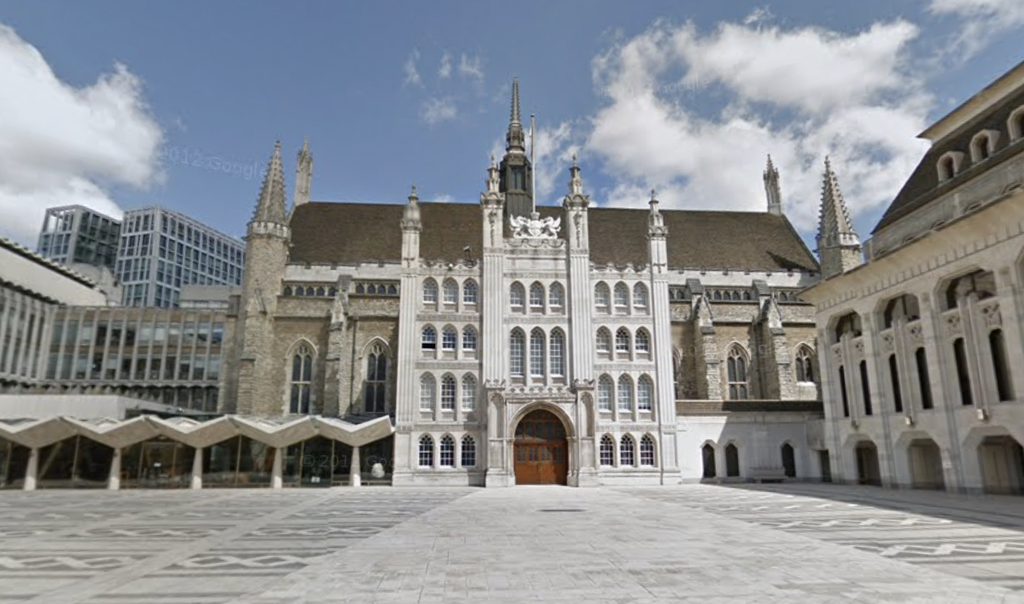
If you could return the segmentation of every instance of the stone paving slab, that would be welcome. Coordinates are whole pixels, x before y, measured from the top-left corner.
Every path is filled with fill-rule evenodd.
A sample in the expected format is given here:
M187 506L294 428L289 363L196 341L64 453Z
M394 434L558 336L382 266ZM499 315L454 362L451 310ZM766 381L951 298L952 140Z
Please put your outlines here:
M523 487L508 489L398 489L384 488L263 491L50 491L0 493L0 603L93 604L201 604L509 602L604 603L702 602L813 603L879 602L1024 603L1024 498L966 496L833 485L785 484L602 489Z

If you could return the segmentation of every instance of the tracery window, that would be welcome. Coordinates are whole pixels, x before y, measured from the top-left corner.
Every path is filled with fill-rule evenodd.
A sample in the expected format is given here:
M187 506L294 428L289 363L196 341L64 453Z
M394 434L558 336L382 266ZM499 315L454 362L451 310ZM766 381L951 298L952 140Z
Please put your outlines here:
M454 410L456 403L456 382L454 377L450 375L446 375L442 377L441 390L441 410Z
M796 356L796 373L798 382L814 382L814 373L812 359L812 354L810 350L807 346L800 346L797 351Z
M474 410L476 405L477 385L476 378L470 374L466 374L462 380L462 394L461 398L462 402L462 409L468 411Z
M443 285L443 301L445 305L455 305L458 300L458 284L452 279L446 279Z
M454 327L450 326L443 327L442 336L442 351L455 351L458 340L458 332Z
M650 377L645 375L638 380L637 397L638 410L643 411L649 411L652 409L653 389L653 383Z
M610 300L610 291L607 284L602 282L595 285L595 292L594 296L596 309L599 314L607 314L611 311L609 310Z
M611 335L609 330L603 327L598 329L596 343L596 350L599 354L608 355L611 351Z
M420 409L423 411L432 411L436 400L436 382L434 378L431 374L425 374L421 376L420 385Z
M656 466L655 447L655 443L653 438L649 434L645 434L641 439L640 444L640 466Z
M543 312L545 294L543 285L536 282L531 285L529 293L529 303L531 312L538 313Z
M565 337L563 333L560 329L556 328L552 331L549 344L550 348L549 352L550 372L552 376L565 376Z
M462 438L461 445L461 467L471 468L476 466L476 445L475 440L472 436L467 434Z
M523 285L517 282L510 287L510 306L512 311L517 312L521 312L524 310L525 298L525 291Z
M565 292L564 288L561 284L556 282L551 285L549 293L549 306L552 312L562 313L565 302Z
M312 350L307 344L301 344L295 352L292 358L292 364L289 406L289 414L310 414L313 358Z
M614 304L616 314L628 314L630 299L630 294L628 286L624 283L619 282L614 289Z
M371 349L366 361L366 378L364 382L364 408L366 412L375 413L384 413L386 405L386 390L388 367L388 360L383 347L379 344L375 344Z
M434 449L434 444L430 435L424 434L419 441L419 467L433 467Z
M611 435L606 434L601 437L599 455L600 459L600 465L609 467L614 466L615 441Z
M640 328L636 333L635 344L635 348L636 352L643 356L649 355L650 351L650 335L644 328Z
M462 344L462 349L467 352L472 351L476 351L477 347L477 330L472 326L468 326L463 329Z
M648 309L648 290L644 283L635 283L633 291L633 305L638 313L645 314Z
M628 434L623 436L620 442L619 463L620 466L635 466L635 443L631 435Z
M428 277L423 284L423 303L428 306L436 306L438 298L438 287L436 281Z
M606 375L602 375L599 380L598 385L598 407L600 411L612 411L612 401L614 386L612 379Z
M437 342L437 336L436 331L433 327L428 325L423 328L421 336L421 349L425 351L431 351L436 350Z
M463 304L467 306L476 305L478 300L478 288L477 284L474 280L470 279L465 281L463 287Z
M516 329L511 332L509 349L510 351L510 375L517 377L522 377L524 373L525 336L521 330Z
M631 379L626 375L621 375L618 381L618 389L617 393L618 409L621 411L632 411L633 393L633 385Z
M616 341L615 345L617 354L620 356L628 356L630 351L631 338L630 333L625 327L618 329L616 333Z
M444 435L440 442L439 467L454 467L455 463L455 443L454 438L450 435Z
M545 368L545 355L544 351L545 337L543 330L536 328L531 332L530 341L530 375L536 377L543 377Z
M745 354L739 346L733 346L729 354L727 361L727 372L729 391L731 400L740 400L748 398L747 361Z

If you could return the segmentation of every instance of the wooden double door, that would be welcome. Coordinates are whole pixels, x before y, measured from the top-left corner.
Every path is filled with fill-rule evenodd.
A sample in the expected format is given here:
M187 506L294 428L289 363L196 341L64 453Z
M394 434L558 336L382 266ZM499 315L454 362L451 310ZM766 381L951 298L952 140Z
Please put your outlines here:
M514 469L516 484L550 484L567 485L568 449L565 428L557 416L547 410L537 410L529 414L521 420L516 429L514 441Z

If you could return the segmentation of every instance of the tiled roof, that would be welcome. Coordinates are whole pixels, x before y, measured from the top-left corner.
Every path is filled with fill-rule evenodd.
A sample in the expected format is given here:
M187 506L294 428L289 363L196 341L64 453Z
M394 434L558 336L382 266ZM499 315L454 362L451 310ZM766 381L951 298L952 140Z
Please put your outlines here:
M668 228L668 252L670 268L695 268L749 270L819 270L816 261L786 218L767 213L675 210L661 210ZM296 208L291 218L292 241L290 263L347 264L378 261L399 262L401 257L401 219L405 205L387 204L310 202ZM482 250L482 210L477 204L420 202L422 223L420 256L425 259L454 261L464 257L464 248L469 246L473 257L479 257ZM589 212L591 259L599 265L648 264L648 209L592 208ZM537 209L542 216L564 217L561 207L545 206Z

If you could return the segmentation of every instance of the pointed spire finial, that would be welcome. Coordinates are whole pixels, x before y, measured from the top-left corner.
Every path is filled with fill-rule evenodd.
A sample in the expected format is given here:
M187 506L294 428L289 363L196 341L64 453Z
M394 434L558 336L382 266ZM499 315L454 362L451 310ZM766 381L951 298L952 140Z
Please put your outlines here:
M650 209L649 220L649 235L654 236L664 236L668 233L664 223L664 217L660 214L659 207L659 202L656 196L656 191L653 187L651 190L651 198L649 202Z
M843 272L861 263L859 237L852 227L852 222L835 173L832 168L830 158L826 156L823 178L819 230L817 237L818 250L821 257L822 271L826 277Z
M511 115L510 123L517 124L521 123L520 112L520 102L518 78L514 76L512 88Z
M286 201L281 152L281 144L279 140L275 142L275 148L264 177L252 222L271 222L281 224L286 224Z
M775 166L769 153L767 158L767 162L763 177L767 200L767 210L769 213L781 216L783 212L782 207L781 189L779 179L779 172Z
M506 138L506 151L520 153L525 152L525 133L521 122L519 88L517 76L513 81L512 89L511 110L511 114L510 121Z

